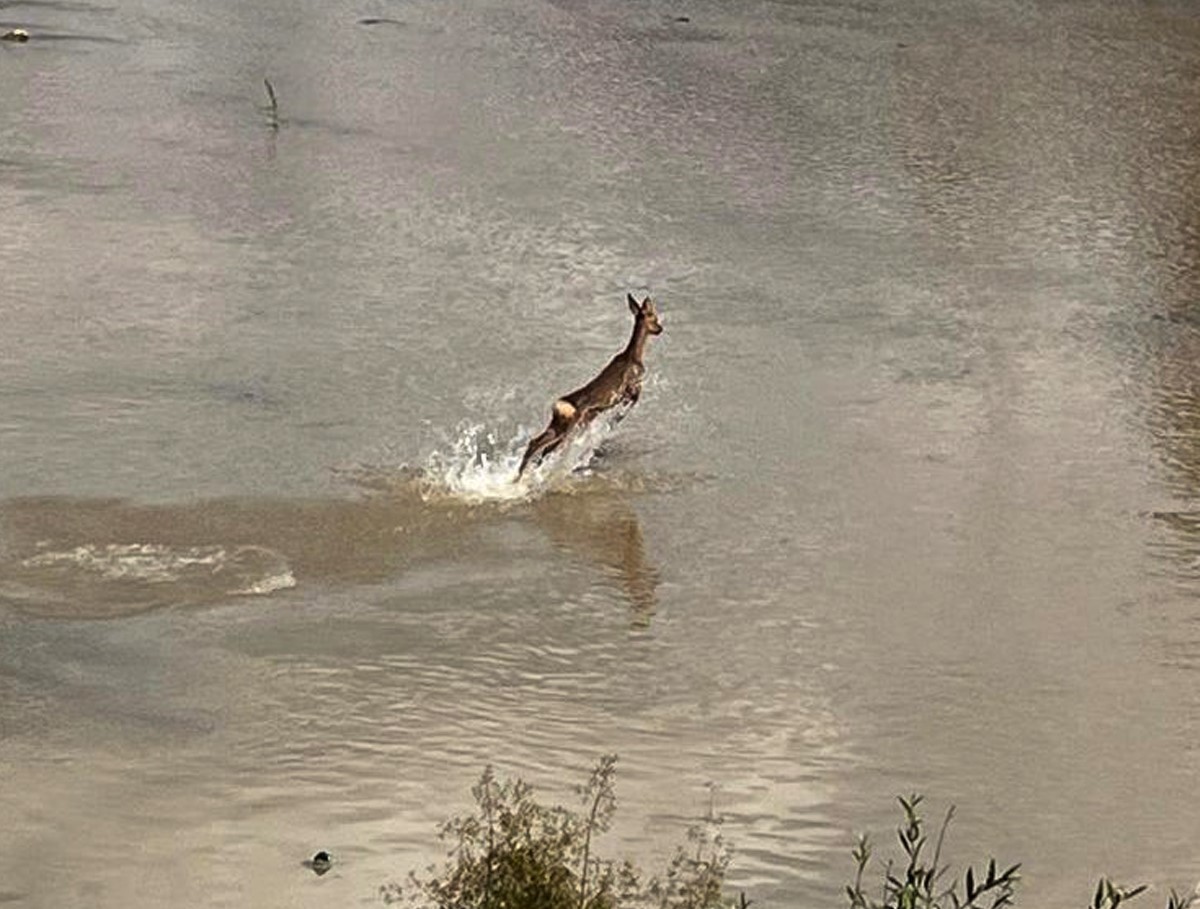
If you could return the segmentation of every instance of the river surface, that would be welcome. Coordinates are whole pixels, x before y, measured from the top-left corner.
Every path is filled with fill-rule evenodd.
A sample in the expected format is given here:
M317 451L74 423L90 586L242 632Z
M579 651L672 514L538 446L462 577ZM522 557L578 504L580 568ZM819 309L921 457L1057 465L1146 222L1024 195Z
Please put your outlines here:
M1191 2L559 0L128 0L17 0L0 4L0 30L24 26L34 39L0 48L0 902L36 907L376 905L379 887L438 857L437 822L470 805L469 787L488 762L565 801L601 753L618 752L618 822L602 848L661 865L690 824L713 810L735 850L730 883L766 907L839 905L856 831L871 831L886 853L898 793L926 792L933 817L957 804L948 858L1024 862L1024 904L1082 905L1102 873L1124 882L1190 889L1200 872L1200 10ZM627 339L626 292L653 295L667 329L646 354L651 375L638 407L523 484L510 482L518 455L556 397L587 380ZM319 878L300 863L320 848L334 853L334 870Z

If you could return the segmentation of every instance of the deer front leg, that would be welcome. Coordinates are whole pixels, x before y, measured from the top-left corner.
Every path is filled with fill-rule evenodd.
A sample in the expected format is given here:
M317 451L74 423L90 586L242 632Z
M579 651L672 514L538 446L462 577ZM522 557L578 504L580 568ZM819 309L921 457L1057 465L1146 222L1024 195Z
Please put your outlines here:
M630 410L637 402L639 398L641 390L641 382L633 382L625 386L618 401L616 411L612 421L612 425L617 425L623 420Z

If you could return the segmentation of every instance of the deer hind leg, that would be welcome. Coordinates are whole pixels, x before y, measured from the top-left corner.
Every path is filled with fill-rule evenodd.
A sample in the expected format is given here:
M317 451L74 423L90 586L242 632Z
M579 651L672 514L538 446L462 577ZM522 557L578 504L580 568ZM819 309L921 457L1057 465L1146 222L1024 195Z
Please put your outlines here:
M568 402L560 399L554 403L550 423L547 428L530 442L523 456L517 475L519 479L530 465L535 466L562 444L567 434L577 421L579 414L578 410Z

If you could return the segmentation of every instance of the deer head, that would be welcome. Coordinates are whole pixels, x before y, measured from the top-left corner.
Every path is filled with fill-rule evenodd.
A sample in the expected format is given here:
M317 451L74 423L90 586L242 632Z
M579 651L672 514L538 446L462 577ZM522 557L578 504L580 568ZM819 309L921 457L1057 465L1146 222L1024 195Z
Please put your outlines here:
M627 294L627 300L630 310L635 318L635 322L644 322L645 328L648 333L654 335L659 334L664 331L651 298L648 296L639 304L631 294Z

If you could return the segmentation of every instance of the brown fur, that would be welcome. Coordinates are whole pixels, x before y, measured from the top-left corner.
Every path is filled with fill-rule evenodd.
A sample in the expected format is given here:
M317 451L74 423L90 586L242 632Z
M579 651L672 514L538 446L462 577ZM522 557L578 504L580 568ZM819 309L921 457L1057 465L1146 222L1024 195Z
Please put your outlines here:
M663 331L652 300L647 296L640 304L629 294L626 299L635 320L629 343L590 382L554 402L550 422L546 429L529 443L521 462L518 474L519 479L528 467L537 464L561 445L572 430L586 426L599 414L621 404L632 406L640 395L645 369L643 359L647 338Z

